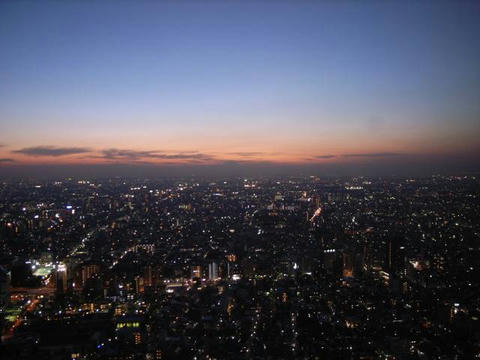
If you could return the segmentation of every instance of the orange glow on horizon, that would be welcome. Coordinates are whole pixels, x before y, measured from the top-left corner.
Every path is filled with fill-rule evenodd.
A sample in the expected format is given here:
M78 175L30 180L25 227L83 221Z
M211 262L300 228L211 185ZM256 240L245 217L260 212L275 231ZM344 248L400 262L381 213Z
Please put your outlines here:
M192 151L179 151L159 152L148 150L128 150L132 153L123 154L120 149L118 154L106 154L104 150L98 150L90 149L84 153L52 156L48 155L30 155L14 153L3 149L0 153L1 165L87 165L120 164L169 165L219 165L227 163L252 164L260 163L293 165L335 163L342 163L346 164L361 161L373 160L383 158L395 158L409 156L441 156L440 152L415 152L383 150L359 149L355 149L338 152L321 151L298 153L300 152L283 153L279 152L245 151L212 152Z
M31 141L25 142L17 141L23 145L3 144L0 148L0 166L41 165L78 165L129 164L167 165L219 165L227 163L250 164L277 164L290 165L327 164L345 164L378 160L387 158L391 159L423 157L434 157L455 155L468 156L480 153L480 148L475 141L466 141L460 144L456 141L446 144L433 138L412 138L394 141L391 137L380 138L361 136L355 137L351 134L341 134L314 137L315 134L306 134L287 136L273 135L269 137L225 137L219 136L213 137L191 136L182 138L178 141L174 141L165 135L162 139L143 141L141 146L137 145L142 139L138 139L137 144L127 143L123 138L116 141L95 141L91 138L77 143L68 138L62 142L49 141L55 145L39 145ZM158 144L176 144L173 146L159 146Z

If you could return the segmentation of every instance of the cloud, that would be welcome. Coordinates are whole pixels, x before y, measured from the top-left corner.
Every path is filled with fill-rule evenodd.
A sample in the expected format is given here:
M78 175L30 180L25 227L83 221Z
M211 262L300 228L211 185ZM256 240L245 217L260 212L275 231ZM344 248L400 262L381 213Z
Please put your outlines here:
M278 163L272 161L266 160L258 160L260 161L252 160L246 160L240 159L238 160L226 159L218 162L216 165L223 166L241 166L245 165L252 166L270 166L275 165Z
M336 156L334 155L317 155L312 157L315 159L328 159L333 158Z
M38 146L36 147L30 147L12 151L13 153L17 153L29 156L47 156L56 157L68 155L87 153L91 151L89 148L79 147L69 147L61 148L63 147L45 146Z
M109 149L105 149L100 152L103 154L97 157L108 160L120 160L135 161L147 159L177 160L205 161L214 159L209 155L193 151L186 152L168 153L156 150L146 151L140 151L125 149L118 149L113 148Z
M262 152L232 152L228 154L230 155L234 155L242 157L249 157L263 155L265 154Z
M383 157L390 157L403 155L401 153L389 152L378 152L376 153L362 153L344 154L341 156L346 157L368 157L372 158Z
M14 159L10 158L0 158L0 163L3 163L14 162Z
M312 155L312 156L305 158L304 157L304 161L315 161L320 160L331 159L337 157L336 155Z

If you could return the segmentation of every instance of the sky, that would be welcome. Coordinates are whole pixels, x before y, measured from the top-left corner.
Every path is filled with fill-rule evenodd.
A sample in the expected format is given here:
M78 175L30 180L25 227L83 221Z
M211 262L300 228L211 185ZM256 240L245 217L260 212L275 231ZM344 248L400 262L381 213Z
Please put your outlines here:
M404 173L410 170L439 171L480 171L480 2L286 1L81 1L1 1L0 10L0 175L12 173L33 174L54 169L74 172L83 169L106 174L156 169L165 173L233 171L260 172L269 170L354 173L371 172Z

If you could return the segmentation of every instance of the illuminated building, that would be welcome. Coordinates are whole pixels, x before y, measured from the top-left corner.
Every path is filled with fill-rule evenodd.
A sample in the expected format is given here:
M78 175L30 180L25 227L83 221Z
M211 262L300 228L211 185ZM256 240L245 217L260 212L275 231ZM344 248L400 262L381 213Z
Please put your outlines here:
M153 280L152 271L152 267L150 266L146 266L144 270L144 285L145 287L149 287L153 286Z
M398 273L405 273L405 248L402 244L403 240L399 234L395 234L394 236L390 236L387 241L386 248L386 254L384 270L389 273L395 275Z
M62 263L57 266L56 275L56 288L57 294L64 294L67 288L67 268L65 264Z
M100 266L95 264L87 264L82 267L81 275L82 277L82 283L84 286L88 279L89 279L95 274L99 273L100 271Z
M353 259L351 254L344 252L343 255L343 277L353 277Z
M129 328L133 329L137 329L141 327L142 322L143 318L139 316L121 316L116 319L116 329Z
M202 277L201 266L197 266L192 266L191 278L194 279L198 279Z
M137 345L141 344L142 340L141 334L139 332L135 332L134 335L135 346L136 345Z
M211 263L210 263L208 267L209 279L210 281L214 281L218 279L218 267L217 263L213 262Z
M138 277L135 277L135 289L137 294L143 293L145 289L144 288L144 278L140 276L136 276Z

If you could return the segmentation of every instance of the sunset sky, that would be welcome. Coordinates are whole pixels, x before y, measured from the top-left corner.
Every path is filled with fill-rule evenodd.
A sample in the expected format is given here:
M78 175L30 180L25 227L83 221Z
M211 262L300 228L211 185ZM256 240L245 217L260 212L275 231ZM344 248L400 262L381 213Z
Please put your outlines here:
M230 1L166 2L148 1L114 2L76 1L59 2L1 1L0 6L0 173L31 167L36 171L44 166L136 165L214 167L235 165L250 166L303 166L333 169L337 166L357 168L362 165L403 169L411 162L420 167L438 164L431 170L478 170L480 154L480 2L394 2Z

